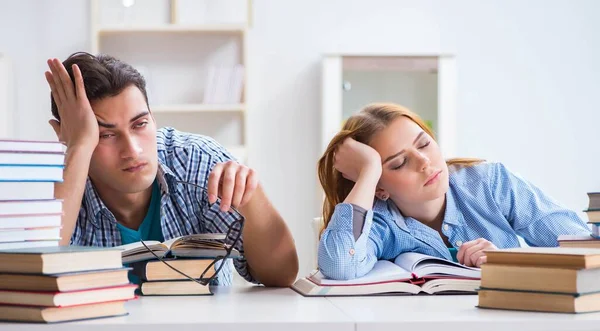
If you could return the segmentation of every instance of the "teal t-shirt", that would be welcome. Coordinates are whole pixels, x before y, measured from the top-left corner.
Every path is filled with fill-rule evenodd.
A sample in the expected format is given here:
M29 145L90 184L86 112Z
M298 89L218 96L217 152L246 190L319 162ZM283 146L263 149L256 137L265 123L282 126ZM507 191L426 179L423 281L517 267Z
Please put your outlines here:
M160 190L156 179L153 184L150 204L146 216L137 230L134 230L117 223L117 226L121 236L122 245L138 242L141 240L148 241L146 240L165 241L162 232L160 218ZM129 277L130 281L139 285L139 279L130 274Z

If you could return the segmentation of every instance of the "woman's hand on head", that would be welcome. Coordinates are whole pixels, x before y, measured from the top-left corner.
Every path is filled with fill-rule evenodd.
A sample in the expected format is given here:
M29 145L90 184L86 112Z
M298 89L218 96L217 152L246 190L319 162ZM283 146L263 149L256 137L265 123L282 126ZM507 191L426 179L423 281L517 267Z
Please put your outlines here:
M497 248L493 243L483 238L480 238L475 240L463 243L459 248L457 254L457 258L458 262L467 266L472 267L481 267L482 264L486 263L487 258L484 252L486 250L496 250Z
M335 151L334 156L334 166L338 171L342 173L343 177L352 181L356 182L361 174L368 174L380 178L382 169L381 164L381 158L378 152L371 147L352 138L346 138Z

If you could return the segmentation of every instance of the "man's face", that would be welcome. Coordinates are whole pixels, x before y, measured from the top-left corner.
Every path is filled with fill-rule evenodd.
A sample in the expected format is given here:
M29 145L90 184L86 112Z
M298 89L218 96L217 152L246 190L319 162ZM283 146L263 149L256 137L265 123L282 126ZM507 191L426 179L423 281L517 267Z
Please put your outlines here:
M99 142L92 156L89 172L90 177L98 189L104 191L115 191L121 193L137 193L148 189L156 178L158 164L156 140L156 124L150 113L143 95L137 87L131 85L116 96L104 98L91 103L94 112L99 124Z

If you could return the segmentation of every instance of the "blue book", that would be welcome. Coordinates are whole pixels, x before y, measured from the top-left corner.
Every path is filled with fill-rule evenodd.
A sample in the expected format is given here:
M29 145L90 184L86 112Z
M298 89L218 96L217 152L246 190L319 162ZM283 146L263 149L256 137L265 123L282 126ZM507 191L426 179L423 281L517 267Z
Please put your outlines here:
M80 246L56 246L54 247L43 247L16 249L0 251L0 273L48 274L52 274L92 270L113 269L122 267L121 256L121 250L117 248L90 247Z

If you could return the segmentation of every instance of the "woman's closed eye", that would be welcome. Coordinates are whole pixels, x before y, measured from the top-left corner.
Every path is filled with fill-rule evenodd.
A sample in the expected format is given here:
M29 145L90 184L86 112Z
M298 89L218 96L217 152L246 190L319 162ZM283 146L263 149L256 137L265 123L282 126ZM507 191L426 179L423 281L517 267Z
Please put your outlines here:
M430 145L431 141L428 141L426 142L420 146L419 145L418 149L422 149L425 148Z

